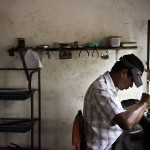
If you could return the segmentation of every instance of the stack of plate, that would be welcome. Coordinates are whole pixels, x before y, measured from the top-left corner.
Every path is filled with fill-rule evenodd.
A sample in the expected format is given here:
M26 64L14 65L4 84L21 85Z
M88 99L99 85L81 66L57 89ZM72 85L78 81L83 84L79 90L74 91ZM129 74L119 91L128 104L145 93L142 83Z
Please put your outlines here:
M125 42L121 43L121 46L124 47L136 47L137 45L137 43L135 42Z

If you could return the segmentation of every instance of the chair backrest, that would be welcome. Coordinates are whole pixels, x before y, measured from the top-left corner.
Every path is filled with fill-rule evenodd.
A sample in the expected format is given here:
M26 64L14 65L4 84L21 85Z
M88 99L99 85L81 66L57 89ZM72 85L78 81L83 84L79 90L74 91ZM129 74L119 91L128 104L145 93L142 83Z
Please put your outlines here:
M73 124L72 133L72 145L74 145L76 150L85 150L85 142L84 127L84 119L82 113L82 112L80 109L75 117Z

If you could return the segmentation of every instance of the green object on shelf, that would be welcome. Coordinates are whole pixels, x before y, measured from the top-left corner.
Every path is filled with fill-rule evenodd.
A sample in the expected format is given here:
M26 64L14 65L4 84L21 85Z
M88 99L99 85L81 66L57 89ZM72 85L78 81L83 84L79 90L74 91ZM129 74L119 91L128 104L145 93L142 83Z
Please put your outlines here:
M100 47L100 43L98 42L92 42L88 43L84 46L91 48L96 48Z

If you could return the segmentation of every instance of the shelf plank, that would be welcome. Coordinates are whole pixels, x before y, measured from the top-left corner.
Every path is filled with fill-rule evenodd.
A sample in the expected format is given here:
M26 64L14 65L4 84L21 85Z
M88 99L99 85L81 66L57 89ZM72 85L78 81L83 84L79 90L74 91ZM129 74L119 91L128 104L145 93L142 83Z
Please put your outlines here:
M137 46L134 46L130 47L94 47L96 48L90 47L92 48L88 47L84 47L72 48L61 48L63 49L59 48L37 48L33 47L19 48L12 48L8 50L9 53L20 52L24 51L24 52L28 50L29 49L31 49L37 52L48 51L55 51L68 50L73 51L88 50L109 50L107 49L112 50L122 50L127 49L125 50L129 49L133 49L133 50L137 49Z
M30 92L29 89L23 88L0 88L0 100L26 100L31 97L31 96L36 90L37 89L32 89Z
M0 118L0 132L14 132L23 133L27 132L31 130L31 124L32 120L31 119L17 118ZM40 119L37 118L33 119L33 126L37 120L38 122L39 120Z

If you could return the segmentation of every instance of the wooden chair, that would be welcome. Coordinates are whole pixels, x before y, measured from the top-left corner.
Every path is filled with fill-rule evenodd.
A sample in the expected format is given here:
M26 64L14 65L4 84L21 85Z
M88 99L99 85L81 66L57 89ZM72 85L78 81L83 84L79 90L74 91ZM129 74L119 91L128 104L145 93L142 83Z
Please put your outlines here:
M75 146L75 150L83 150L87 149L85 147L85 142L84 127L84 119L82 113L82 112L80 109L75 117L73 124L72 133L72 145L73 145Z

